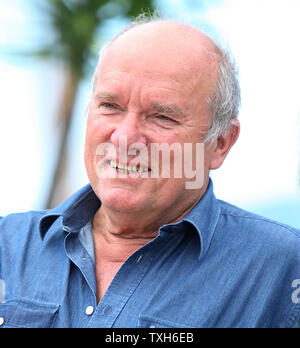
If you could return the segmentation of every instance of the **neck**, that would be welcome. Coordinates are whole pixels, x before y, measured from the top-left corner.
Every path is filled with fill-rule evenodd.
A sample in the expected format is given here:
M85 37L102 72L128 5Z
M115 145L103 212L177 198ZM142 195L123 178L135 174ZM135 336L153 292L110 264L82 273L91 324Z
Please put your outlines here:
M120 259L124 261L131 254L152 240L157 237L160 226L167 224L172 224L178 222L192 210L197 204L205 192L206 188L199 197L190 205L176 209L176 204L167 211L158 211L156 215L154 211L142 212L141 214L131 213L123 213L106 207L102 205L95 215L93 221L93 233L96 246L98 246L98 250L102 249L102 257L105 253L111 259ZM107 252L103 252L103 248L107 248Z
M99 209L94 218L92 226L96 249L104 257L113 262L123 262L132 254L155 238L158 234L159 227L165 224L175 223L181 220L196 204L186 210L178 217L174 219L166 219L166 215L162 214L154 220L154 223L148 222L141 217L130 218L127 214L116 214L106 210L103 206ZM162 215L164 219L161 218Z
M111 250L116 249L120 252L123 247L126 250L134 251L146 244L157 236L158 231L155 227L138 226L130 219L125 215L111 212L111 211L106 209L102 205L96 214L93 221L93 230L94 238L101 238L103 243L110 246Z

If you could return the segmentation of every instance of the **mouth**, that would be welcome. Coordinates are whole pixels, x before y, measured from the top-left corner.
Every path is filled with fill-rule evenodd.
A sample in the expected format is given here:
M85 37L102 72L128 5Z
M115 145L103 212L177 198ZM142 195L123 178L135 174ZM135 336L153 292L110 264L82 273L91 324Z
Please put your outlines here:
M109 160L108 163L109 166L114 169L120 173L127 174L142 174L147 173L151 171L152 170L146 167L143 167L139 164L135 165L127 164L122 164L114 160Z

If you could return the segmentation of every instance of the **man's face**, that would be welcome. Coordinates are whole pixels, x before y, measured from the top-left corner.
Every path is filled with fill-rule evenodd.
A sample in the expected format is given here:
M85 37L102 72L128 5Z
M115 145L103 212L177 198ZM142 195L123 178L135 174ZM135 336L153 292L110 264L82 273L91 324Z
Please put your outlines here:
M170 177L163 177L164 160L160 157L159 164L151 161L152 145L165 143L171 146L176 143L182 150L182 165L187 159L184 155L184 144L190 144L193 153L189 159L196 169L196 156L203 158L203 153L196 153L196 144L200 143L209 126L209 107L206 101L215 84L217 70L213 62L208 59L206 54L199 58L194 58L194 54L178 54L178 46L171 44L167 47L160 47L159 43L147 45L137 36L125 44L116 42L110 47L98 66L93 96L87 125L85 155L86 168L92 186L103 206L120 212L145 214L154 212L161 213L173 211L178 215L200 199L207 186L211 154L206 146L201 172L204 177L204 185L193 190L186 189L186 182L193 180L185 177L183 167L182 177L174 177L174 163L176 156L172 152L170 159ZM121 141L123 145L126 140L127 149L142 149L145 156L140 156L136 168L144 173L138 174L133 171L127 171L123 165L133 163L140 151L127 153L127 162L124 164L124 158L119 152ZM111 144L115 150L116 158L112 158L110 153L99 153L99 145L104 143ZM159 165L159 176L154 178L152 174L156 170ZM99 161L104 165L99 172Z

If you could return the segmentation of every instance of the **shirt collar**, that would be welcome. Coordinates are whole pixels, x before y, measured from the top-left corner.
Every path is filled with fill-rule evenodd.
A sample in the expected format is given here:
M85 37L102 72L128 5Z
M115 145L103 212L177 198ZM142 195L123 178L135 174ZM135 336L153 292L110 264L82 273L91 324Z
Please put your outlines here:
M41 238L43 239L48 230L58 217L62 217L63 226L63 230L72 233L78 233L93 217L101 205L100 201L92 189L91 185L87 185L77 192L67 200L56 208L52 210L41 219L40 224L40 230ZM209 248L220 214L220 210L218 202L214 194L212 181L210 180L209 185L204 195L197 205L192 210L192 211L176 224L162 226L160 230L173 226L180 227L184 222L193 226L196 230L199 236L200 242L200 253L199 258L204 257Z
M84 187L77 192L59 206L49 211L40 221L40 233L42 240L45 236L45 235L54 222L60 217L62 216L63 230L68 232L75 233L79 232L81 228L85 226L93 217L101 205L100 201L94 192L90 184Z
M216 226L219 220L220 210L218 202L214 194L212 180L210 179L208 187L205 193L197 205L183 218L181 220L174 224L163 225L158 232L164 231L181 232L185 230L187 224L193 227L195 233L199 236L199 241L200 243L199 248L200 252L199 255L199 259L202 259L206 254L208 250L212 240Z
M193 225L197 232L199 236L200 242L200 252L199 259L203 258L207 252L210 246L220 215L220 209L218 201L214 195L213 184L212 180L210 179L209 185L204 195L197 205L193 208L191 212L185 216L182 220Z

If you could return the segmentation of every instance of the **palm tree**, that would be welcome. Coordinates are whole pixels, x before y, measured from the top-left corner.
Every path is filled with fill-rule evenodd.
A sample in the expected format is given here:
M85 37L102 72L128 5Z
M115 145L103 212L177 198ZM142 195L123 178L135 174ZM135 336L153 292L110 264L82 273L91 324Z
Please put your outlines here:
M57 189L63 176L67 154L67 145L70 129L76 96L80 81L86 76L88 63L93 55L92 47L96 40L96 36L99 32L99 28L103 27L106 20L121 15L128 18L137 16L142 11L153 12L152 0L46 0L43 4L43 11L47 13L50 19L51 25L56 37L55 42L51 45L43 48L36 54L46 59L53 57L64 63L66 76L66 83L64 89L63 97L59 115L61 128L59 149L48 196L46 204L46 208L51 208L57 204Z

